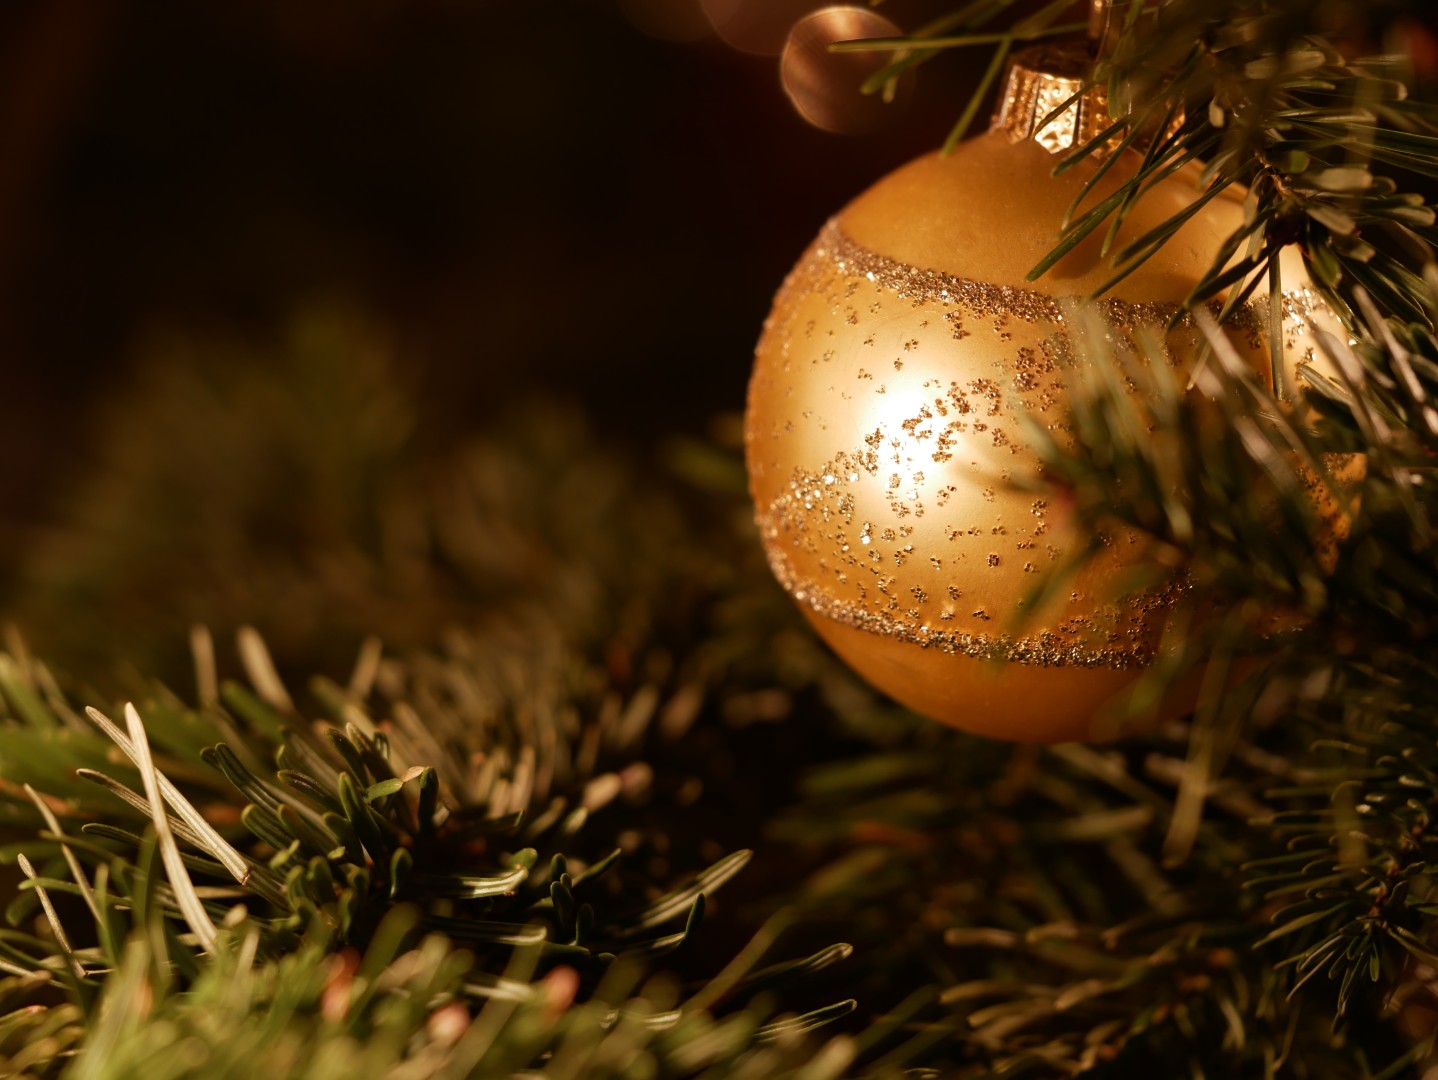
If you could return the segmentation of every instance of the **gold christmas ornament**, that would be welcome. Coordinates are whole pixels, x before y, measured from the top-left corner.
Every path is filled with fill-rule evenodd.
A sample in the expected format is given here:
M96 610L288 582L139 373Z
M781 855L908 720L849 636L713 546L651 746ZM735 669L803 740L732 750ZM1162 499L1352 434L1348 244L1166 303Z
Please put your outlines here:
M783 284L759 341L746 414L746 455L759 530L773 571L826 642L868 681L916 711L972 732L1020 741L1056 741L1118 734L1094 724L1155 653L1172 596L1120 594L1142 545L1136 536L1114 535L1082 574L1014 630L1023 596L1081 543L1058 500L1020 492L1014 482L1033 478L1040 466L1018 418L1026 414L1062 432L1075 357L1070 300L1090 294L1112 274L1093 234L1033 285L1024 276L1052 247L1057 224L1095 164L1052 178L1053 154L1086 141L1108 121L1101 101L1092 94L1046 125L1038 124L1082 85L1067 63L1046 51L1014 62L993 129L943 155L922 157L878 182L828 223ZM1106 349L1132 350L1139 330L1162 340L1176 370L1192 363L1201 336L1190 318L1165 334L1164 327L1242 217L1242 192L1217 198L1097 305L1108 322ZM1296 255L1282 262L1284 353L1289 371L1314 355L1309 319L1327 320ZM1131 211L1118 241L1143 234L1193 203L1198 173L1186 168L1154 186ZM1266 311L1249 307L1225 331L1260 374L1269 370ZM1137 158L1115 163L1089 198L1097 203L1118 186Z

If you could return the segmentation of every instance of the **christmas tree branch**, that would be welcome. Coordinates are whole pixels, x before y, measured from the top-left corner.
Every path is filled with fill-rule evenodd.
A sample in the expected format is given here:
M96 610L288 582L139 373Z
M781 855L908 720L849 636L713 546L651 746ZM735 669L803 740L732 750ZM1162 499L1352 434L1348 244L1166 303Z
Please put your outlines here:
M256 635L242 634L261 698L230 685L220 694L242 707L189 710L166 696L124 710L126 729L91 708L95 731L72 728L36 699L27 671L7 656L0 692L12 710L6 736L30 733L48 745L46 776L26 766L39 753L0 759L13 809L37 813L40 838L10 846L29 878L7 913L14 925L42 906L51 940L11 932L0 943L12 990L63 978L76 1008L103 1010L104 1022L50 1041L55 1054L34 1066L44 1072L80 1043L89 1074L119 1077L155 1059L157 1038L188 1046L220 1012L234 1028L224 1041L202 1037L195 1045L220 1056L228 1039L284 1033L270 1060L316 1069L328 1054L349 1054L370 1065L403 1063L418 1076L436 1061L497 1055L517 1069L548 1048L615 1038L629 1055L644 1052L711 1066L738 1052L789 1062L798 1035L852 1009L850 1002L787 1020L766 1020L762 1002L723 1021L733 1038L699 1011L723 998L729 1010L746 1008L760 986L786 985L832 962L833 950L772 970L751 984L743 978L764 950L750 950L723 985L634 1024L595 1024L591 1008L553 999L630 994L646 964L685 945L702 917L706 899L743 868L748 852L731 854L676 889L634 903L609 887L619 852L588 860L571 853L585 822L639 779L620 772L591 772L574 732L552 747L553 761L506 757L499 742L452 786L435 769L405 760L434 690L420 674L407 688L417 699L389 701L389 708L412 719L390 737L360 699L321 683L344 729L302 720ZM538 1039L492 1032L481 1053L463 1042L496 1001L567 1019ZM94 926L65 929L50 896L68 892L84 898ZM279 760L278 772L252 771L224 741L196 752L195 743L239 735L249 761ZM366 971L396 973L379 995L344 989ZM617 709L608 723L585 731L602 742L635 718ZM55 785L56 771L98 761L105 769L77 768L74 780ZM130 761L132 772L103 751L108 741ZM411 1002L399 1017L381 1001ZM25 1029L34 1005L11 1017ZM92 796L87 779L118 799ZM790 1048L753 1051L755 1041ZM424 935L407 962L399 954ZM828 1051L842 1068L841 1043ZM446 682L462 671L451 661Z
M1389 57L1349 58L1406 15L1417 15L1421 4L1389 4L1366 22L1349 7L1306 0L1245 0L1217 6L1198 0L1170 0L1151 6L1136 0L1114 4L1117 30L1105 43L1091 82L1105 87L1115 124L1056 164L1058 172L1146 139L1151 145L1112 196L1063 222L1053 249L1028 275L1034 281L1089 234L1107 224L1103 248L1115 271L1100 293L1114 287L1152 256L1204 202L1236 183L1249 190L1245 222L1234 232L1185 302L1189 309L1227 292L1230 309L1266 281L1277 304L1276 255L1287 246L1300 245L1311 278L1334 308L1355 323L1352 294L1360 286L1393 313L1421 321L1429 315L1409 299L1415 279L1409 266L1428 257L1434 237L1435 210L1421 193L1400 190L1399 184L1438 174L1438 111L1410 97L1402 65ZM977 31L1010 11L1012 4L971 4L905 38L839 43L836 50L890 50L896 59L868 81L872 91L948 48L996 45L996 66L1015 43L1077 29L1057 21L1071 4L1052 4L1002 30ZM1129 210L1155 182L1195 159L1205 163L1196 204L1115 251L1114 239ZM993 81L987 77L964 108L957 132L967 131ZM1071 107L1078 94L1055 108L1047 120Z

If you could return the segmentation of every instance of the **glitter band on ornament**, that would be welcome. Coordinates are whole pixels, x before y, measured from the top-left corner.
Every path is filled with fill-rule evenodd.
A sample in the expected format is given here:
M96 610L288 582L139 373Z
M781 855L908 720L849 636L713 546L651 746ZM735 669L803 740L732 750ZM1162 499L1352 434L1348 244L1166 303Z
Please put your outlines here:
M949 654L1042 667L1136 669L1151 663L1167 611L1187 587L1179 583L1145 595L1110 596L1100 587L1077 586L1070 604L1037 618L1032 633L989 632L983 623L1010 621L1005 612L985 612L968 583L993 575L1009 559L1035 574L1060 566L1064 553L1047 542L1047 508L1042 498L1032 502L1032 520L980 520L971 507L981 480L952 471L977 454L976 437L988 454L1020 450L1014 410L1040 418L1053 408L1050 426L1061 426L1062 377L1070 358L1067 316L1082 299L987 283L908 265L867 250L831 220L785 283L798 296L826 297L819 322L791 314L768 328L783 355L821 369L835 353L799 343L825 333L825 321L861 329L870 319L882 324L882 296L887 293L918 313L919 336L941 332L940 340L985 334L997 345L991 377L940 388L936 377L923 379L930 401L920 401L909 373L919 368L931 377L943 370L914 339L886 370L887 354L877 347L872 372L860 366L851 398L886 402L853 447L821 437L825 418L802 411L788 422L812 432L824 456L792 471L756 511L774 575L796 600L817 615L849 628ZM1109 299L1093 303L1113 329L1115 347L1133 348L1129 335L1141 328L1162 331L1179 306ZM1257 349L1267 323L1266 302L1245 305L1228 326ZM1300 315L1318 311L1320 301L1305 289L1284 295L1290 336L1306 333ZM1191 316L1175 321L1179 336L1197 338ZM1136 542L1125 536L1110 547Z
M835 217L826 222L807 255L790 275L794 278L829 265L838 272L862 277L901 299L912 300L914 304L933 303L958 306L977 317L1014 317L1030 323L1047 322L1062 325L1075 306L1087 304L1116 329L1127 331L1143 326L1165 326L1180 310L1178 303L1132 302L1113 298L1055 297L1038 290L998 285L905 264L874 252L852 240L843 231ZM1306 334L1315 316L1329 313L1328 307L1314 291L1304 288L1283 291L1283 320L1289 334L1284 347L1295 350L1298 337ZM1269 323L1269 296L1260 294L1235 310L1223 324L1226 331L1239 334L1250 347L1260 348ZM1193 330L1195 320L1186 312L1173 323L1177 329ZM1216 318L1223 306L1216 300L1207 307ZM1306 350L1307 359L1312 359L1312 347Z
M1088 619L1068 632L1046 631L1026 635L988 634L949 630L925 623L915 625L912 621L831 597L815 584L794 575L783 553L770 549L769 565L777 580L794 599L818 615L853 629L950 654L988 661L1002 661L1042 667L1070 667L1124 670L1143 668L1154 661L1155 649L1147 634L1133 633L1128 640L1115 631L1103 646L1073 638L1094 636ZM1169 606L1191 588L1185 583L1176 583L1170 588L1135 598L1130 609L1115 605L1094 615L1095 620L1117 624L1137 612L1145 622L1162 616Z

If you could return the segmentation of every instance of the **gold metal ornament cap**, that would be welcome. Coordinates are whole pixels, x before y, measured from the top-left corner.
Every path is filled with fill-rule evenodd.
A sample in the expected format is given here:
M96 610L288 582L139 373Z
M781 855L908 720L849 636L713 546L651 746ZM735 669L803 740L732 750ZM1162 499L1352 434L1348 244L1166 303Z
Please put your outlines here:
M1101 84L1085 88L1094 61L1084 45L1064 46L1040 46L1020 52L1011 60L1004 89L998 101L991 129L1006 132L1011 142L1033 141L1051 153L1063 153L1091 141L1112 124L1106 90Z

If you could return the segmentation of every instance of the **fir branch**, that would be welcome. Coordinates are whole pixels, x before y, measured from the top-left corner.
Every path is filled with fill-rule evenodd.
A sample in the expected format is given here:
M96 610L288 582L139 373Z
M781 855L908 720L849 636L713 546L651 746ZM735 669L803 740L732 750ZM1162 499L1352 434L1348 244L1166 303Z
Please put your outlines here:
M666 895L606 915L614 900L597 887L616 864L615 854L593 863L557 850L581 825L550 785L571 790L584 817L625 788L613 772L587 781L560 767L538 792L526 757L448 787L433 769L395 760L385 729L358 699L345 702L345 731L274 712L294 707L252 633L243 645L268 701L250 700L248 724L214 707L186 714L179 746L174 723L149 732L140 708L125 706L128 733L90 709L100 733L136 762L144 796L100 772L92 775L124 799L108 809L105 827L85 824L94 843L78 843L61 830L78 806L25 790L72 874L70 882L44 876L17 854L50 923L54 944L22 935L0 945L12 973L54 974L70 964L79 1004L94 998L93 979L128 1002L142 977L151 1003L143 1009L101 1004L106 1020L86 1034L86 1043L106 1048L103 1061L83 1052L81 1074L122 1077L153 1065L157 1039L189 1046L194 1025L224 996L237 1036L251 1023L257 1037L282 1031L276 1063L293 1054L294 1076L340 1053L409 1076L463 1051L475 1063L495 1052L518 1067L550 1048L590 1040L588 1005L545 1004L539 977L551 972L574 1001L605 994L615 978L631 988L643 964L685 945L703 916L705 899L743 868L748 852L735 853ZM761 1003L744 1039L716 1038L724 1024L697 1013L723 996L741 1010L763 983L800 977L824 965L811 957L740 987L762 948L727 973L723 990L704 992L664 1025L623 1026L625 1053L668 1054L696 1069L716 1067L738 1053L777 1065L791 1060L799 1035L853 1009L850 1002L791 1020L768 1020ZM223 743L203 752L232 788L204 785L200 804L157 770L151 743L181 764L191 728L241 733L254 760L275 756L291 765L271 780L249 770ZM354 1024L340 1023L332 963L357 949L368 956L362 970L393 972L391 992L420 1006L389 1039L379 1013L357 1012ZM470 1027L471 1003L485 1002L473 1023L483 1026L487 1008L517 995L522 1007L569 1017L537 1043L515 1034L476 1051L456 1037L438 1048L426 1041L440 1028L459 1032ZM102 949L72 949L49 894L57 889L86 895ZM698 1036L717 1023L703 1050L662 1040L676 1024ZM608 724L633 740L637 713L616 710ZM421 956L432 983L423 991L402 981ZM241 820L253 839L216 831L215 817ZM58 725L32 714L11 716L11 730L30 723L55 733ZM394 951L427 932L409 967ZM422 692L410 724L438 701ZM317 1035L302 1034L309 1013L324 1019ZM497 804L513 805L517 786L519 813L490 816ZM214 1038L194 1044L215 1055L229 1052ZM525 812L548 802L547 815L528 825ZM272 986L309 986L274 999ZM51 738L50 754L63 758L67 743ZM177 1076L199 1066L180 1054ZM233 882L222 889L205 883L218 874ZM553 853L513 846L520 837ZM11 698L18 670L12 667L5 688ZM847 1060L835 1044L831 1064Z
M1260 279L1285 247L1300 244L1310 275L1333 307L1354 322L1353 291L1361 287L1410 320L1428 317L1407 300L1412 279L1407 267L1428 257L1436 212L1421 193L1399 190L1398 183L1438 175L1438 111L1410 96L1402 67L1386 57L1350 58L1353 49L1368 44L1355 8L1311 0L1240 0L1218 5L1202 0L1164 0L1156 5L1117 2L1114 32L1090 80L1107 88L1113 126L1057 163L1056 172L1114 153L1143 137L1150 143L1114 196L1063 223L1053 249L1028 275L1036 280L1087 235L1108 222L1105 255L1129 209L1158 181L1199 158L1205 163L1196 203L1111 255L1114 273L1098 292L1110 290L1155 254L1207 200L1237 184L1249 192L1245 217L1184 303L1191 308L1221 294L1241 278ZM839 43L837 50L889 50L895 59L870 79L869 89L951 48L997 46L988 72L965 106L949 147L974 119L1007 52L1015 42L1073 30L1056 22L1067 5L1053 4L1000 30L979 29L1012 13L1012 4L970 4L905 38ZM1396 2L1375 16L1374 36L1422 5ZM1396 243L1417 254L1398 260L1389 251ZM1241 263L1232 262L1241 245L1247 251Z
M466 971L471 958L436 935L414 940L414 914L400 907L389 914L366 952L331 953L314 941L281 959L263 960L257 930L243 926L224 931L218 957L184 993L150 997L146 992L149 957L142 938L134 943L111 980L99 1023L89 1037L95 1052L81 1053L68 1074L90 1080L195 1076L248 1077L258 1074L303 1078L348 1074L408 1080L435 1077L519 1075L540 1060L545 1076L623 1076L640 1060L668 1075L691 1075L707 1068L721 1075L741 1061L753 1076L793 1071L808 1059L809 1049L796 1043L753 1050L731 1021L721 1024L700 1013L672 1009L676 988L662 977L643 982L638 969L618 967L589 1005L573 1005L575 986L562 969L535 981L535 954L517 954L502 980L509 994L492 993L501 983L491 981L476 1012L469 1003L479 988ZM829 1042L806 1074L816 1079L838 1076L848 1059L845 1039ZM749 1030L759 1030L765 1013L757 1009L738 1015Z

